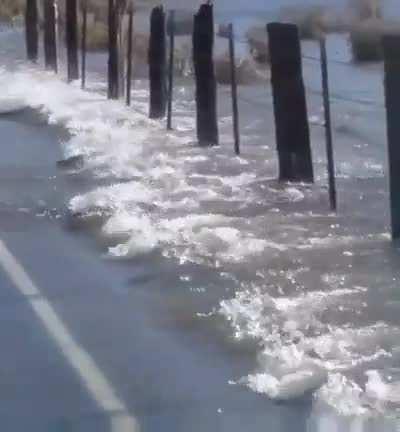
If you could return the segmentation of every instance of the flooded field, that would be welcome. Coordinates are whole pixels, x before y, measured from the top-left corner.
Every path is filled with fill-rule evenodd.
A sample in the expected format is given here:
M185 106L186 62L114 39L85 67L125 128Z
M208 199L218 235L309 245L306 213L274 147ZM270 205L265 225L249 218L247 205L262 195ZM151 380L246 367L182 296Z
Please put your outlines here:
M271 89L267 73L261 82L238 88L242 153L238 158L233 152L230 87L220 85L218 91L220 147L209 149L196 147L194 87L191 78L178 78L172 132L165 132L165 124L148 120L148 87L146 79L135 80L131 110L119 103L105 100L106 55L98 52L89 58L88 92L81 92L78 82L70 86L61 78L43 72L41 67L28 67L23 60L23 32L14 29L0 32L0 112L29 106L47 116L49 123L61 126L68 133L60 143L64 157L79 156L82 163L70 172L85 185L59 209L61 223L70 224L94 238L101 249L100 259L121 261L128 265L140 265L142 269L137 278L156 293L168 318L153 318L173 322L178 333L187 327L196 329L196 344L221 346L226 362L242 366L226 380L230 392L253 392L293 413L303 412L304 424L298 431L359 431L398 430L397 418L400 410L400 265L400 250L390 242L388 205L386 128L382 64L353 65L347 35L329 35L328 44L339 214L329 212L318 43L310 41L303 42L304 68L316 181L314 185L278 183ZM248 8L246 2L236 2L234 8L221 0L216 6L221 22L240 14L242 31L262 19L258 16L263 4ZM293 430L294 418L279 426L273 430ZM160 277L159 266L168 266L169 278ZM276 4L265 10L265 19L276 11ZM222 50L226 41L217 41ZM244 43L238 52L247 52Z

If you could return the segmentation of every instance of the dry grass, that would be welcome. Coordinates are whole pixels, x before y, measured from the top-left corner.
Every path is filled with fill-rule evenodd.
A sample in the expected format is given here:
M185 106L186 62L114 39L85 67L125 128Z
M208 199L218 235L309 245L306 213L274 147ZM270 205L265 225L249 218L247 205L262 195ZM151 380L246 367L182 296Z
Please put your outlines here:
M102 21L105 23L107 22L108 8L108 1L106 0L87 0L87 4L89 13L93 13L96 21Z
M23 14L24 13L25 5L25 0L0 0L0 20L11 20L15 17Z
M383 15L383 0L349 0L350 11L354 14L354 18L362 21L372 19L381 19Z

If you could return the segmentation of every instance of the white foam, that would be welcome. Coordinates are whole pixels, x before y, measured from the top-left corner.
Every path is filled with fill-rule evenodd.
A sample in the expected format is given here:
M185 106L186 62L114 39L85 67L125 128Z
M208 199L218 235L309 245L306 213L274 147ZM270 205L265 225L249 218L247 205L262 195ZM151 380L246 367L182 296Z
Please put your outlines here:
M333 373L329 375L328 382L319 390L318 395L321 400L333 407L342 415L349 416L359 416L368 414L369 412L368 408L365 404L363 398L363 391L361 387L354 382L350 380L340 373Z
M259 393L267 394L270 398L278 400L287 400L301 397L308 393L320 388L326 382L326 375L322 370L303 369L299 369L291 373L286 374L279 379L274 376L265 373L248 376L248 386L253 390Z
M2 95L0 98L0 115L3 114L8 114L17 112L22 110L26 108L28 106L27 105L23 99L17 96L9 95Z
M329 237L319 233L311 234L302 221L327 216L310 212L287 215L279 208L269 210L263 207L271 196L275 205L300 202L305 199L307 187L291 185L283 189L270 186L272 176L259 156L248 155L235 158L226 149L199 149L189 145L194 138L193 99L177 104L176 132L165 133L164 125L147 119L142 101L140 105L142 112L124 107L120 102L107 100L98 93L81 91L76 85L68 85L52 75L33 69L9 73L0 69L0 94L8 95L0 100L0 108L9 110L28 106L39 110L48 116L49 122L64 125L72 136L62 145L66 156L84 155L86 167L97 177L113 183L74 197L69 204L70 212L82 215L100 215L105 219L100 234L113 245L107 249L107 256L116 259L130 259L159 249L165 256L178 258L181 263L189 261L217 267L240 264L254 276L252 282L240 284L240 278L223 268L224 280L238 291L234 298L222 301L219 312L230 321L237 340L249 338L257 340L260 346L257 369L240 381L252 389L274 399L287 400L313 393L316 400L332 407L344 415L356 415L379 409L379 401L397 403L397 386L378 375L370 374L365 388L351 375L354 370L390 357L400 336L398 330L378 323L363 323L353 327L344 322L333 323L322 316L346 305L360 306L367 289L350 284L334 265L324 268L319 290L304 290L303 280L316 270L302 260L312 251L340 247L352 248L372 240L387 240L387 233L369 236L351 235L346 232ZM267 272L272 261L278 258L273 264L284 268L279 272ZM372 162L362 167L364 171L380 171ZM139 102L148 94L139 87L136 91ZM101 84L91 83L91 88L102 89ZM346 165L346 173L353 169Z
M345 328L324 324L319 319L319 315L325 310L331 309L342 303L348 303L351 298L357 299L366 289L362 287L346 288L337 288L331 291L316 291L295 296L273 298L255 287L238 292L234 299L222 302L220 312L228 318L238 339L253 338L257 339L263 348L259 356L258 370L240 381L253 390L265 394L270 398L283 400L300 397L311 392L318 401L333 407L343 415L366 415L378 410L380 404L369 402L367 396L375 395L376 400L389 400L396 403L400 384L388 385L371 373L369 383L364 390L359 383L343 375L357 368L391 357L391 352L396 349L400 330L381 323L359 328Z
M370 370L366 372L368 379L365 387L367 396L375 400L394 403L399 405L400 401L400 381L392 382L385 382L378 370Z

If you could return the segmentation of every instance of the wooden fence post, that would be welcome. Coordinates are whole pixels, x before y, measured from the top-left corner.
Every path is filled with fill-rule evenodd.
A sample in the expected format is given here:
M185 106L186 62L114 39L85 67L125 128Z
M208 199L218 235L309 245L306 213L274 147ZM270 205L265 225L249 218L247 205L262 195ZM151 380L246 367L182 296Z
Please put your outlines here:
M37 62L38 58L38 37L39 39L38 30L38 15L37 0L26 0L25 19L25 32L26 42L27 56L28 60L33 62Z
M228 28L229 36L230 65L231 69L231 82L232 98L233 120L234 143L234 147L236 155L240 155L240 145L239 122L239 115L237 93L236 67L235 51L235 47L234 34L233 24L229 24Z
M400 35L388 35L383 38L384 59L385 67L385 89L387 120L389 172L390 196L391 220L391 229L393 241L400 238L400 144L400 49Z
M82 6L81 10L82 14L82 18L81 41L81 88L85 90L86 82L86 62L87 40L87 0L82 0Z
M79 79L78 51L78 27L77 4L77 0L66 0L66 34L67 56L67 65L68 81Z
M336 211L337 209L337 199L335 179L335 170L333 150L333 142L331 120L331 116L329 94L329 82L328 67L326 45L325 38L322 36L320 40L321 70L324 107L325 123L326 141L326 145L328 168L329 196L331 210Z
M118 37L118 13L117 0L108 0L108 56L109 54L108 63L108 99L118 99L119 95L119 60Z
M134 15L133 5L131 4L128 11L129 18L128 31L128 36L127 59L127 72L126 81L127 79L126 86L126 102L127 106L131 106L131 96L132 74L132 65L133 57L132 59L133 49L133 13Z
M149 46L149 68L150 90L150 109L149 115L151 119L163 118L165 115L167 103L166 74L166 43L165 14L162 6L158 6L152 10L151 19L151 30Z
M313 171L309 128L304 84L302 74L301 51L298 27L292 24L270 23L267 27L269 42L271 69L271 80L272 84L276 130L277 148L279 160L280 180L285 181L296 181L313 182L314 178Z
M173 97L174 75L174 61L175 39L175 11L171 9L169 19L169 26L168 24L170 40L169 49L169 59L168 82L168 99L167 122L167 129L172 131L172 111Z
M56 18L56 6L54 0L44 0L44 46L45 62L45 66L47 70L53 70L55 73L58 70L57 61Z
M193 57L195 74L196 88L197 122L197 134L200 146L209 146L218 145L219 141L218 133L217 110L217 101L216 82L213 58L214 32L213 5L209 3L200 6L199 12L194 16L193 47Z

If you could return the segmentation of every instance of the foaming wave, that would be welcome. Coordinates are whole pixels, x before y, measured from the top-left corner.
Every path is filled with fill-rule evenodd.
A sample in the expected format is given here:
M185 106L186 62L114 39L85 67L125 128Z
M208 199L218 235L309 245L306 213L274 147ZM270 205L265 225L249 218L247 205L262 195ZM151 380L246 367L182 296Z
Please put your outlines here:
M110 185L99 187L70 199L69 206L70 212L83 218L100 217L101 225L100 235L107 241L107 257L114 259L129 259L156 251L181 263L192 262L215 267L229 267L221 272L237 291L233 299L221 301L220 312L230 323L237 341L249 338L257 340L260 346L257 370L237 381L275 400L286 400L313 395L316 401L330 405L345 416L381 412L380 403L396 404L398 386L373 373L365 374L383 359L393 357L399 335L398 330L383 323L353 324L344 321L334 322L325 316L334 309L340 312L343 304L355 304L355 310L362 309L367 289L355 284L345 286L337 280L339 272L335 262L339 258L352 260L355 254L346 250L369 242L387 239L387 234L355 235L343 230L327 235L325 224L320 235L310 231L305 222L329 221L329 217L321 213L305 212L284 213L285 204L302 205L309 199L311 192L307 186L278 185L271 180L275 173L270 171L271 161L266 162L257 154L234 159L222 145L220 149L199 149L189 145L191 141L189 134L194 128L193 117L188 117L189 103L177 104L177 112L182 112L176 132L165 133L162 124L147 119L146 114L125 107L119 102L106 100L97 92L83 92L75 85L68 85L54 76L33 69L10 74L0 69L0 101L0 112L25 106L39 110L48 117L49 122L63 125L72 135L63 145L66 157L83 155L86 168L92 172L95 179L109 180ZM328 250L335 251L328 259L328 268L323 268L322 289L304 292L303 288L312 286L307 279L313 273L313 261L307 263L310 253L317 259ZM252 282L247 284L231 268L236 266L247 269L252 275ZM282 270L273 273L270 264L283 266ZM140 88L136 90L138 97L145 97L146 91ZM378 169L372 163L365 167L369 172ZM271 279L279 281L279 286L272 286Z
M368 372L370 365L379 364L385 359L394 360L394 353L398 351L398 339L400 335L400 329L382 323L356 328L350 326L338 327L323 321L324 312L348 303L351 299L360 301L359 295L366 292L364 288L339 288L329 292L321 291L303 293L295 297L272 297L256 287L250 287L237 293L235 298L221 302L220 313L226 317L234 330L235 337L240 340L248 338L255 339L259 342L262 348L258 357L258 370L238 381L255 391L277 400L288 400L313 394L315 401L320 404L327 404L343 415L370 415L375 412L383 412L382 404L398 404L400 384L395 383L391 384L385 383L377 372Z

